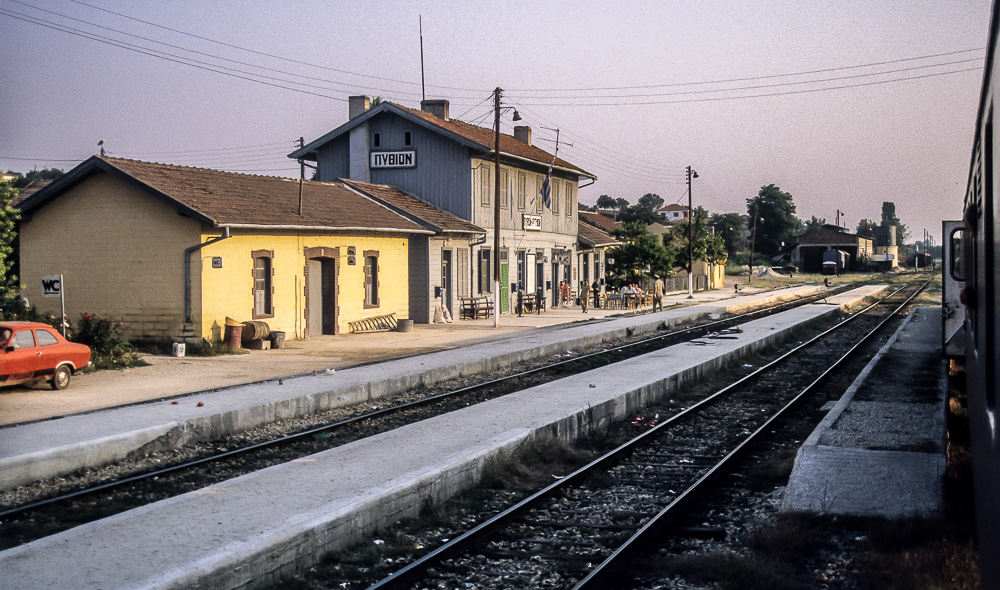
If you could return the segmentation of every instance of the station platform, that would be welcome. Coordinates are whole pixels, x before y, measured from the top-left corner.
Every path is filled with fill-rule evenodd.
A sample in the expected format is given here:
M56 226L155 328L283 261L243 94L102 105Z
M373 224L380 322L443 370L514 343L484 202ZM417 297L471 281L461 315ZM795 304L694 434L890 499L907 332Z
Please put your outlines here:
M429 354L407 356L374 365L364 365L281 378L286 372L277 372L271 380L200 392L175 403L168 399L0 428L0 490L104 465L132 456L179 448L190 443L217 439L266 424L378 399L417 386L430 386L445 380L482 373L577 348L656 330L661 324L674 325L710 314L731 313L812 294L823 287L805 286L731 297L731 293L713 291L698 293L692 304L640 315L605 312L585 321L581 311L555 310L531 317L504 316L501 321L512 331L498 335L490 332L493 320L447 325L433 331L435 336L395 332L335 343L337 347L360 346L359 342L400 342L450 338L451 346ZM140 372L135 372L131 387L139 391L147 389ZM313 361L324 367L326 357L318 357Z
M946 466L946 366L941 356L941 308L916 308L843 396L835 404L799 450L782 501L782 510L815 512L824 514L896 517L941 514Z
M743 324L737 336L683 344L532 388L374 436L79 527L0 553L0 588L35 589L60 587L127 588L252 588L279 581L316 563L324 553L347 545L476 484L489 458L540 434L569 440L631 415L687 383L757 349L772 345L797 327L857 303L883 288L867 287L764 319ZM562 332L555 341L540 333L512 342L496 342L478 348L477 361L456 359L457 350L448 352L449 363L512 360L524 350L563 351L566 339L608 338L629 325L611 322L585 326L585 333ZM441 362L420 356L409 360L408 370L443 371ZM380 365L378 372L390 380L405 380L392 370ZM640 318L652 329L667 316Z

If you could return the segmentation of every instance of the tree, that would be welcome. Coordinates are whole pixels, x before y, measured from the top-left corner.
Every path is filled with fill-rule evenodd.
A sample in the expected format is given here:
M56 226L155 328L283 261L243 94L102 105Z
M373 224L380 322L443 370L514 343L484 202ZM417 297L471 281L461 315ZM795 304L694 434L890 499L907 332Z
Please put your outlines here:
M47 168L40 171L36 170L29 171L26 175L22 176L19 175L13 182L14 188L21 189L27 186L32 182L36 180L53 180L60 177L65 173L62 170L54 168L50 169Z
M647 225L634 221L623 224L621 228L614 230L613 234L621 241L621 245L607 251L609 277L614 284L638 282L653 274L667 276L674 267L676 249L670 248L649 231Z
M805 233L815 233L821 231L826 223L825 218L817 218L816 216L812 216L810 220L805 223Z
M20 217L19 212L10 205L17 196L19 191L8 183L0 181L0 300L6 301L14 297L20 290L19 278L13 273L14 267L13 244L16 237L16 223Z
M892 226L896 226L896 233L897 245L901 246L905 244L905 240L910 236L909 230L896 215L895 206L893 202L883 202L882 207L882 217L880 225L883 227Z
M615 218L617 221L617 212L623 206L628 207L628 202L623 199L616 199L606 195L601 195L598 199L596 203L597 208L602 209L609 209L615 212Z
M617 200L607 195L600 195L596 202L597 207L601 209L606 209L617 210Z
M714 264L721 264L727 257L725 243L721 236L708 233L708 213L703 207L698 207L693 211L694 223L690 232L688 220L681 221L674 225L670 232L662 237L666 244L672 244L678 251L675 267L690 272L689 255L689 236L693 237L690 253L693 257L693 261L704 261Z
M874 239L876 224L866 219L861 219L858 224L856 231L856 234L862 237Z
M744 250L746 242L745 240L746 234L747 216L736 213L725 213L721 214L712 214L709 220L709 224L715 228L715 234L722 238L727 255L730 257L736 252Z
M621 222L628 222L639 221L646 224L647 226L660 220L657 210L664 205L664 200L658 195L651 193L647 193L640 198L636 205L620 211L618 217Z
M754 243L755 250L766 255L772 256L780 251L784 246L793 242L797 233L802 229L803 223L795 215L796 208L791 194L782 191L779 187L772 184L761 188L756 197L747 199L747 210L749 215L748 230L755 232ZM754 231L754 214L756 218L756 226Z

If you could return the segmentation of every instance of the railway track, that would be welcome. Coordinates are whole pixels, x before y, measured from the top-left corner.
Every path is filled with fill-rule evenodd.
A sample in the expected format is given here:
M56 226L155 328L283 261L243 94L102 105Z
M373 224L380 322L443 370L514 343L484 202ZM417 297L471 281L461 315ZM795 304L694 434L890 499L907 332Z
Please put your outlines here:
M729 317L685 327L596 351L542 363L538 366L466 386L408 393L399 397L404 401L358 412L349 417L235 449L229 448L189 461L90 485L63 494L0 510L0 548L19 544L139 506L193 490L258 469L288 461L439 414L535 385L619 361L709 334L719 335L739 324L821 299L854 287L850 285L813 296L782 303Z
M621 583L622 561L671 528L687 508L755 442L778 427L779 421L804 400L827 397L830 377L879 334L925 285L914 282L748 375L656 425L635 438L443 545L370 587L374 589L426 587L527 588L605 588L613 578ZM863 365L868 358L853 361Z

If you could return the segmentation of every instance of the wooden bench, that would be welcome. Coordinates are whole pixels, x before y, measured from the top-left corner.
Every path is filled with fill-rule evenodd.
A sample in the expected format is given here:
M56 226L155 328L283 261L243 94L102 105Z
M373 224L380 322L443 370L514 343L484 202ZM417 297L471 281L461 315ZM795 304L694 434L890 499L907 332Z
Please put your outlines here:
M479 296L477 297L459 297L460 303L460 319L479 319L492 317L494 309L492 300L487 296Z
M348 322L351 332L356 333L386 331L396 330L397 326L397 322L395 318L395 313L392 313Z

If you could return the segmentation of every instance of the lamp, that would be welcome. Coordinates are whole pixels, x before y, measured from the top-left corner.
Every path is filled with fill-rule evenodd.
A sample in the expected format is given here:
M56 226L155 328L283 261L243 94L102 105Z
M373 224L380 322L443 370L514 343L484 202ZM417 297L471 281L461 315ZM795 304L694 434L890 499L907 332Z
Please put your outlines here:
M512 118L514 122L522 120L522 118L517 110L515 108Z

